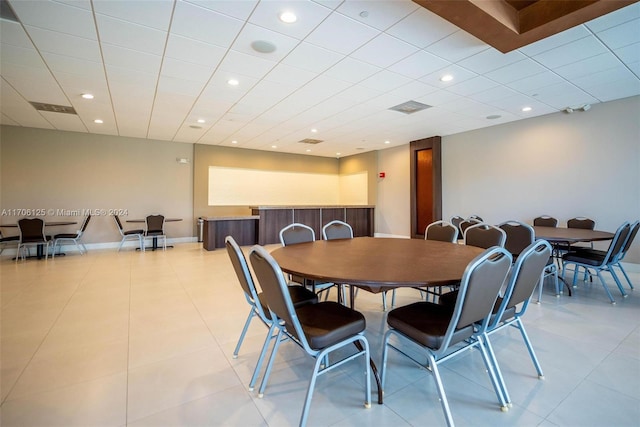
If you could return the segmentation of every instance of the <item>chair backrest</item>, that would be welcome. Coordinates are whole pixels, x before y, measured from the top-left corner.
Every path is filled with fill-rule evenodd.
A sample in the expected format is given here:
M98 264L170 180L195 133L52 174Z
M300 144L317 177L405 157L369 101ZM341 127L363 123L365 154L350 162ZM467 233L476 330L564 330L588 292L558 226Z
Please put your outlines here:
M567 227L570 228L586 229L593 230L595 227L595 221L591 219L584 217L578 217L567 220Z
M508 317L512 317L516 314L515 307L522 303L518 315L524 314L529 303L531 297L552 254L552 246L545 240L537 240L529 245L522 251L513 266L504 294L499 307L492 317L492 321L489 327L491 329L495 328L503 319L504 314L507 309L515 309L510 312Z
M484 222L483 218L479 217L481 216L476 215L472 215L467 219L472 219L477 221L480 222Z
M557 227L558 221L557 219L552 217L548 215L543 215L538 217L533 220L533 225L536 226Z
M495 246L504 247L506 239L506 233L503 229L488 224L480 223L471 226L466 229L464 236L464 241L465 245L475 246L486 249Z
M440 220L432 223L427 226L425 232L425 240L432 240L455 243L458 237L458 228L452 224L446 221Z
M535 238L535 233L533 228L529 225L519 221L505 221L497 226L506 232L506 240L504 246L514 257L518 256L522 251L534 242Z
M631 228L625 243L617 258L617 262L623 259L630 247L637 234L640 227L640 221L637 221L631 225Z
M323 227L322 232L323 238L326 240L342 239L346 239L353 238L353 230L351 226L347 223L339 220L335 220L328 223Z
M472 226L480 223L482 222L471 218L468 218L459 223L459 227L460 235L464 237L465 230Z
M445 353L448 346L457 343L456 339L466 339L463 337L454 339L454 334L459 330L477 323L486 324L485 319L489 317L492 311L500 290L506 280L512 261L511 255L503 248L495 247L486 250L471 261L467 266L463 275L451 320L437 353Z
M299 342L299 343L309 354L313 354L313 350L309 346L299 321L290 295L288 291L283 272L273 257L262 246L256 245L251 248L249 256L253 270L263 292L263 295L266 299L271 318L276 322L283 322L288 333Z
M91 218L91 215L89 214L87 215L86 215L84 220L83 221L82 226L81 226L79 235L83 234L85 232L89 222Z
M150 215L146 217L146 228L147 232L163 232L164 228L165 216L157 214L159 215Z
M625 244L631 232L631 224L628 222L624 222L617 230L610 244L605 257L603 260L603 265L609 264L615 262L620 259L621 254L625 246Z
M268 323L271 320L269 314L265 312L259 299L257 290L247 262L243 252L235 240L230 236L225 237L225 245L231 262L241 287L243 290L247 302L253 307L264 322Z
M315 241L315 234L314 230L310 227L304 224L298 223L292 223L281 230L279 234L281 244L284 246L295 244L308 242Z
M20 236L20 241L24 243L29 242L33 242L42 241L46 240L44 230L45 223L43 219L39 218L23 218L18 221L18 225Z
M118 229L122 236L123 234L124 236L124 232L123 227L118 215L113 215L114 218L117 225Z

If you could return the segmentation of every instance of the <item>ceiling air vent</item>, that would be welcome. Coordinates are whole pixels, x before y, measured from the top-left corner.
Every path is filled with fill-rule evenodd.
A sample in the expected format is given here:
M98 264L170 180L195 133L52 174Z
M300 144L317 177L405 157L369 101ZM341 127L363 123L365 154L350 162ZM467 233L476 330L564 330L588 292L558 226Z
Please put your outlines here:
M77 114L74 108L70 106L64 106L51 104L34 102L29 103L37 110L42 111L62 113L69 114Z
M392 110L407 114L411 114L428 108L431 108L432 106L415 101L411 100L388 109Z
M299 143L310 144L314 145L320 143L324 141L322 140L307 138L299 141L298 141Z

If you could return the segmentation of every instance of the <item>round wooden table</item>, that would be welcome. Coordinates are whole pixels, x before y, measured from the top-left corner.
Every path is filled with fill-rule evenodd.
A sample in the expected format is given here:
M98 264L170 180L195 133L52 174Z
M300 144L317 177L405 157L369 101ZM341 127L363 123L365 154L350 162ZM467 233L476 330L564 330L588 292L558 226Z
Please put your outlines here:
M319 281L353 285L365 285L371 288L380 287L419 287L440 286L460 280L469 262L484 251L480 248L444 242L416 239L358 237L360 238L333 240L321 240L282 247L270 252L284 272ZM383 404L383 394L376 365L372 360L369 360L378 389L378 403ZM351 287L351 301L353 307L353 287Z
M536 238L548 240L551 243L566 243L587 242L612 240L615 234L613 233L595 230L573 228L555 227L533 226Z
M325 240L291 245L276 249L270 253L285 272L324 282L364 285L372 287L420 287L441 286L461 279L466 267L472 259L484 251L480 248L432 240L414 239L358 237L353 239Z

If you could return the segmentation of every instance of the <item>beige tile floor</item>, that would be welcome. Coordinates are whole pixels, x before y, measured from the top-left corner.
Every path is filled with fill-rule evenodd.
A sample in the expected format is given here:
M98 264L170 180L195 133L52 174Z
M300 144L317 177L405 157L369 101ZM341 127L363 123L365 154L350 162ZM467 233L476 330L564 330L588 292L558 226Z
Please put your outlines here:
M91 251L86 255L71 254L46 261L29 260L16 263L4 255L0 262L1 298L1 426L297 426L312 363L293 343L283 344L263 399L246 389L266 330L257 320L253 323L237 360L231 356L248 311L225 251L205 252L198 243L186 243L165 252ZM573 297L554 298L548 285L541 305L532 305L525 319L547 379L539 381L516 330L504 332L493 339L514 404L507 414L499 411L479 355L473 352L444 364L443 379L457 425L578 426L640 426L640 297L638 289L623 301L616 288L611 288L619 304L611 306L599 284L580 283ZM432 379L423 371L391 352L384 405L373 404L371 409L364 409L360 393L362 380L351 364L319 379L308 422L312 426L406 426L445 425ZM359 292L357 307L367 318L367 334L375 361L381 357L380 341L386 325L380 296ZM399 290L397 305L418 300L417 290ZM640 269L634 269L632 280L640 286Z

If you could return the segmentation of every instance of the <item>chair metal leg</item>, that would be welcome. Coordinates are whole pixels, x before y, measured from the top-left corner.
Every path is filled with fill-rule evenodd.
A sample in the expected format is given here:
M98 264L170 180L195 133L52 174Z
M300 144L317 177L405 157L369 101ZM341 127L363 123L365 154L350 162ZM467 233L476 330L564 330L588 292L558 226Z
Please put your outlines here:
M508 411L508 406L511 402L507 389L496 358L492 348L487 338L486 334L475 337L478 339L478 346L481 352L483 360L496 394L501 410L504 412Z
M610 300L611 304L616 304L616 302L606 284L600 270L596 270L598 278L599 278L602 285L606 293Z
M625 291L619 279L612 266L608 266L607 269L609 271L613 278L623 297L625 299L628 295Z
M623 267L621 263L622 262L618 262L614 265L617 265L623 274L631 290L635 289L626 271Z
M264 390L268 381L273 365L277 351L282 340L283 333L282 329L278 329L278 333L276 336L276 340L269 359L258 393L258 397L262 398L264 394Z
M436 361L433 355L429 353L427 357L429 362L430 369L436 383L436 385L447 424L447 426L452 427L454 426L452 415L449 407L448 402L438 368Z
M274 338L273 332L277 327L272 323L270 326L257 362L249 384L249 391L253 391L256 383L265 357L269 346L270 341Z
M517 325L513 325L520 331L532 361L536 369L539 378L542 379L544 378L544 374L538 360L531 343L526 332L524 325L520 319L521 318L516 318Z
M240 336L236 346L233 353L233 357L235 360L238 356L239 351L241 346L252 319L255 315L253 308L249 310L249 314L246 320Z

